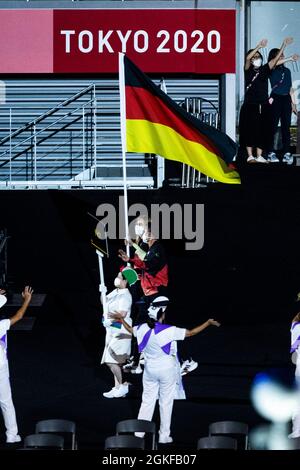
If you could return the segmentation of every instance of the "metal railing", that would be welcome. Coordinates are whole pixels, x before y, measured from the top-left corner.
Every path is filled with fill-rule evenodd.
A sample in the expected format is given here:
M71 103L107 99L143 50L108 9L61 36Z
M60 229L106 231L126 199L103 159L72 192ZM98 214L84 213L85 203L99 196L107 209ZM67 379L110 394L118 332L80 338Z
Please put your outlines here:
M9 134L0 141L0 181L6 181L8 186L17 181L28 181L35 183L46 179L69 180L80 173L84 173L86 169L97 165L97 101L95 85L92 84L82 90L33 120L13 131L13 109L9 109ZM55 140L59 135L59 139Z
M206 99L199 97L187 97L180 105L188 112L193 115L198 119L203 122L209 125L219 129L220 127L220 115L215 105L210 101ZM215 180L200 172L194 168L188 165L183 163L182 166L181 183L181 187L186 188L204 187L211 182L215 182ZM208 112L207 110L203 111L203 103L208 103L211 105L212 111Z
M7 263L7 242L10 237L7 235L7 231L6 229L2 229L1 231L0 229L0 287L4 287L7 283L8 268Z

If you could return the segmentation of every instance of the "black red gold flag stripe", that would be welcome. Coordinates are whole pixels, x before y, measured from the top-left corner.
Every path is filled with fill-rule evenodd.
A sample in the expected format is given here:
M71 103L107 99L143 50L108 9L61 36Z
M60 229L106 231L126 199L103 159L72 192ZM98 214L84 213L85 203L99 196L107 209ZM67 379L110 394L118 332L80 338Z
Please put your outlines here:
M240 184L239 174L229 166L235 156L237 149L235 142L227 135L213 127L206 124L187 112L175 102L147 77L128 57L124 56L125 105L126 109L126 152L145 153L154 153L166 158L188 164L208 176L223 183Z

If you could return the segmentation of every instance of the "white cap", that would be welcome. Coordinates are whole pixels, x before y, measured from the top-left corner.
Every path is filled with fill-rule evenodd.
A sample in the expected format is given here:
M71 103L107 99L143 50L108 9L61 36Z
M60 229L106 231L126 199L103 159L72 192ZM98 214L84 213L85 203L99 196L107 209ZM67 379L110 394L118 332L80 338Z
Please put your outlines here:
M167 297L163 296L159 296L152 301L149 308L148 309L148 313L149 317L155 319L153 320L157 320L157 315L161 308L165 309L168 304L169 300Z
M7 301L7 300L6 296L5 296L1 294L0 295L0 309Z

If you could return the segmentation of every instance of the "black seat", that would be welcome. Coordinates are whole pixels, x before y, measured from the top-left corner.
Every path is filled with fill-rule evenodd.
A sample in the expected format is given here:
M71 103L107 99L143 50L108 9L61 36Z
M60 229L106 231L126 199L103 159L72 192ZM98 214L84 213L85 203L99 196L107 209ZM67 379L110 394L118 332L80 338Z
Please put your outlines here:
M36 447L37 448L48 448L46 449L53 448L63 450L64 448L64 438L61 436L56 435L52 434L34 434L32 435L26 436L24 440L24 448Z
M151 421L135 419L128 420L124 420L117 423L116 428L116 435L129 433L142 432L152 434L151 447L152 451L156 449L156 438L155 440L156 432L156 424ZM146 443L146 437L145 440Z
M47 420L38 421L35 428L35 434L44 433L71 434L71 443L70 447L73 451L77 449L76 434L76 426L75 422L67 420L59 419L51 419Z
M248 433L249 431L248 426L246 423L235 421L222 421L218 422L214 422L209 425L209 436L220 435L227 435L228 437L232 437L236 439L238 443L238 447L246 449L248 448ZM241 444L241 435L243 441Z
M119 435L115 436L111 436L105 439L105 449L125 449L123 448L137 449L144 450L145 446L144 439L129 435Z
M204 437L199 439L197 443L197 450L202 449L220 449L224 450L226 449L237 450L237 441L234 439L230 437L220 436L207 436L209 437Z

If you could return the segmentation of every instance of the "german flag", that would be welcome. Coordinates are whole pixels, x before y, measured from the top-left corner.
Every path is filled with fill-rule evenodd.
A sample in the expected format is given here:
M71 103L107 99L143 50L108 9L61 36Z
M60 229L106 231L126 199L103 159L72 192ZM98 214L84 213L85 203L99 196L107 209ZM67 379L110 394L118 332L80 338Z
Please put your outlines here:
M124 76L126 119L126 152L145 153L152 153L160 155L168 159L178 161L191 166L210 177L223 183L240 184L240 178L238 173L228 166L232 161L236 153L237 146L227 135L195 118L178 105L156 85L127 57L123 55L124 63Z

